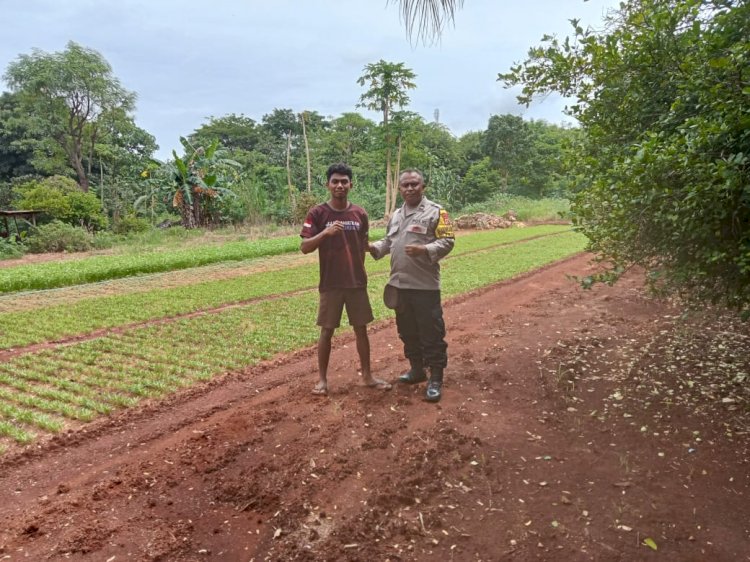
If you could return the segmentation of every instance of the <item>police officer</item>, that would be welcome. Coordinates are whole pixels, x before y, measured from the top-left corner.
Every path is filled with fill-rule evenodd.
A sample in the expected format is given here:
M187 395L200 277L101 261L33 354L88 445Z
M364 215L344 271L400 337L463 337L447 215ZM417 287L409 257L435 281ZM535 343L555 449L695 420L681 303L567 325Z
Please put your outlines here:
M447 363L444 320L440 297L440 270L439 261L454 248L454 233L448 214L442 207L424 197L424 181L422 173L415 169L406 169L399 176L399 191L405 204L395 212L388 222L386 237L380 241L367 245L372 258L379 259L390 253L391 259L391 275L384 293L386 304L396 310L396 320L399 336L404 345L404 353L410 363L410 370L400 376L398 381L407 384L418 384L428 379L425 369L429 369L430 376L425 398L429 402L439 402L442 393L443 373Z

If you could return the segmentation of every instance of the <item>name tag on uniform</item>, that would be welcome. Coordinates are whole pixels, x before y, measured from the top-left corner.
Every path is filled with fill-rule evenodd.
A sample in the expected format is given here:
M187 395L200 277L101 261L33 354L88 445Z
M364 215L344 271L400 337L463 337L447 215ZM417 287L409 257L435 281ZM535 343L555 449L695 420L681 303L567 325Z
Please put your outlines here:
M413 224L408 227L407 231L410 232L421 234L425 234L427 233L427 229L425 226L417 224Z

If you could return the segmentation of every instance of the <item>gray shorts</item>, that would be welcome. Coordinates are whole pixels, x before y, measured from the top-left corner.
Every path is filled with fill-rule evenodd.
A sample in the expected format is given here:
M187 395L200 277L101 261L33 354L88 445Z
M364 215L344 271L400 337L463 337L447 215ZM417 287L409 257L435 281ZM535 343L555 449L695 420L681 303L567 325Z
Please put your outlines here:
M317 325L329 329L334 329L339 327L344 306L346 306L347 315L349 319L349 324L353 326L365 326L374 319L366 288L358 288L356 289L336 289L320 292L320 298Z

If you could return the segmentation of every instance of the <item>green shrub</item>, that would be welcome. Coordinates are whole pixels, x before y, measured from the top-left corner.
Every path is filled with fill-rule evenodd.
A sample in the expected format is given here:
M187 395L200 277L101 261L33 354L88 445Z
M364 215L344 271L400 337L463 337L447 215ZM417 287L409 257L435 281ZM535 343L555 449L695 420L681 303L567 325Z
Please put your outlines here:
M133 215L126 215L113 223L111 230L116 234L122 234L139 233L147 231L152 228L150 222L146 219L137 217Z
M0 238L0 259L9 259L18 258L24 255L26 249L24 245L15 241L14 239L10 239Z
M71 208L71 212L66 222L75 225L79 225L91 232L95 232L105 229L108 224L108 218L104 213L99 199L92 192L84 192L76 190L67 195Z
M298 194L292 213L291 219L293 224L302 224L310 209L323 201L320 197L313 192L305 192Z
M101 231L93 234L92 248L99 250L111 248L123 240L123 236L114 234L107 231Z
M74 252L85 251L91 249L93 244L93 235L84 229L70 225L57 220L47 224L37 227L32 230L32 235L28 238L27 245L31 253L55 252Z
M20 185L15 189L19 197L17 208L38 210L44 212L48 219L57 220L73 225L81 226L90 231L97 231L106 228L108 220L101 207L101 203L93 193L87 192L82 192L74 180L60 176L51 176L40 181L32 180Z

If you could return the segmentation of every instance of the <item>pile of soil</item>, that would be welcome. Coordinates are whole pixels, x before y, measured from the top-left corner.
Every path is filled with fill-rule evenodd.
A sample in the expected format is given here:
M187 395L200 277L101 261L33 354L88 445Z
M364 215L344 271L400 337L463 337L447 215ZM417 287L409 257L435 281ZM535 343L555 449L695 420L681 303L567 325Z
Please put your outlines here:
M581 255L445 304L450 358L443 401L436 405L423 402L424 385L381 391L361 386L352 335L335 337L328 398L310 395L317 376L314 347L238 373L229 373L204 386L97 421L0 459L0 560L259 560L352 560L748 560L750 551L750 440L746 376L750 371L750 326L708 313L686 321L678 307L648 298L637 275L630 273L616 286L583 291L567 276L593 273L589 256ZM370 329L374 374L393 381L407 367L392 321Z
M500 229L509 228L513 226L524 226L523 223L518 222L517 217L514 211L510 210L502 216L498 216L480 212L467 215L462 215L454 220L455 226L459 229L473 229L477 230L494 229Z

